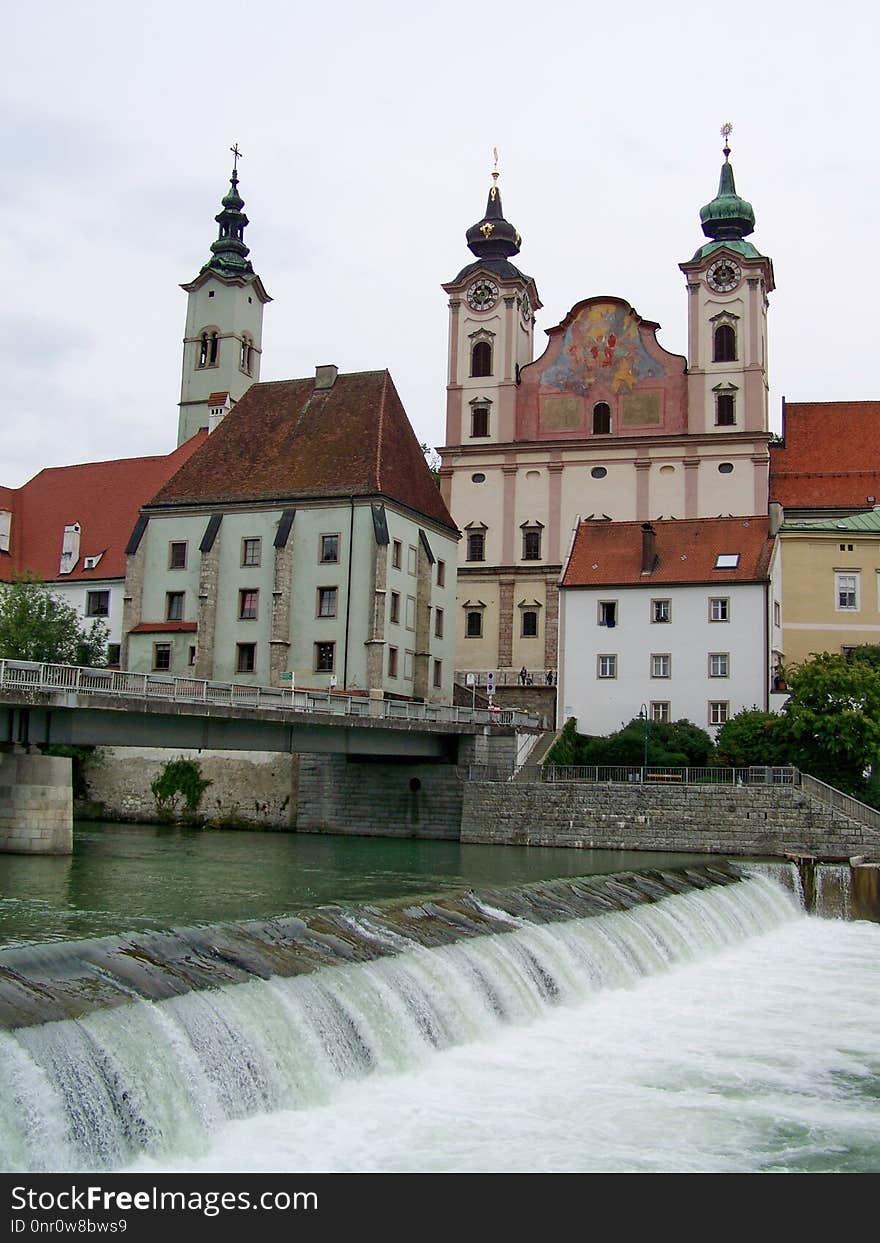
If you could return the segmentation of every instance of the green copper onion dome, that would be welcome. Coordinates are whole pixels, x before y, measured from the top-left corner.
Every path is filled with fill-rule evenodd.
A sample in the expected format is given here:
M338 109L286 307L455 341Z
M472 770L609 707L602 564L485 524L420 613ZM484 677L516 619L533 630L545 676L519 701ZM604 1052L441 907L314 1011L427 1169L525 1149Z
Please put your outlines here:
M521 241L518 231L503 216L500 193L497 186L498 171L492 173L493 183L489 193L485 215L481 220L469 228L466 233L467 244L472 253L481 259L504 259L519 253Z
M729 161L730 150L726 143L723 151L725 159L722 166L718 195L700 210L702 229L706 236L716 241L741 240L753 232L755 227L755 217L752 205L740 197L736 191L733 169Z
M244 202L238 191L238 173L234 166L230 181L230 189L222 200L222 211L214 218L219 226L219 237L211 244L212 258L203 266L202 271L210 269L229 276L252 274L254 269L248 259L249 249L243 239L244 230L249 222L243 211Z

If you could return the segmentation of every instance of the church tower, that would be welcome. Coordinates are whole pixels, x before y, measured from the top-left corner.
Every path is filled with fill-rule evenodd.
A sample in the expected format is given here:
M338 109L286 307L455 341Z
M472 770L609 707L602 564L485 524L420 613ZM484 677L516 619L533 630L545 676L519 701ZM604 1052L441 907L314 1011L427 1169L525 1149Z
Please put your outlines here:
M679 265L686 278L689 293L688 346L688 431L693 434L723 435L735 432L753 434L768 433L767 295L775 288L772 262L745 239L755 230L755 216L752 206L737 194L728 141L732 126L727 124L721 129L725 142L718 195L700 210L703 233L711 240L699 248L691 260Z
M484 217L466 231L466 242L476 259L442 288L449 296L449 342L446 447L480 447L512 442L515 437L516 391L520 369L533 360L534 314L541 306L534 280L509 262L520 250L521 239L517 230L504 218L498 182L497 157Z
M271 300L248 258L249 249L244 240L244 230L249 223L238 188L237 159L241 157L236 145L229 190L222 200L222 209L215 219L219 227L218 237L211 245L212 256L192 282L181 286L188 293L178 433L178 446L202 428L213 429L260 374L263 306Z

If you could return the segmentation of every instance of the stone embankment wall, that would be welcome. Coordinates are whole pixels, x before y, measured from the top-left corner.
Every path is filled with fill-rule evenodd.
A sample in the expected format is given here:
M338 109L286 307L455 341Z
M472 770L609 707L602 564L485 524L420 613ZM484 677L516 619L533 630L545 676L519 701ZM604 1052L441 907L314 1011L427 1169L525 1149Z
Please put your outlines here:
M160 819L150 785L160 774L165 763L178 758L192 759L200 764L202 777L212 783L204 792L198 813L207 823L220 827L241 827L291 830L294 826L298 797L298 756L272 752L221 751L205 752L151 748L98 747L84 770L89 802L88 813L91 817L138 822L151 822ZM78 814L86 809L77 807Z
M302 755L300 759L299 804L295 828L300 832L458 840L464 787L456 778L454 767L443 764L387 764L347 762L344 756L320 755Z
M843 858L880 851L880 836L792 786L707 786L679 788L568 783L530 784L471 782L465 784L461 828L462 843L717 853L730 856L804 854Z
M70 759L9 751L0 753L0 852L30 854L68 854L72 853L73 806Z

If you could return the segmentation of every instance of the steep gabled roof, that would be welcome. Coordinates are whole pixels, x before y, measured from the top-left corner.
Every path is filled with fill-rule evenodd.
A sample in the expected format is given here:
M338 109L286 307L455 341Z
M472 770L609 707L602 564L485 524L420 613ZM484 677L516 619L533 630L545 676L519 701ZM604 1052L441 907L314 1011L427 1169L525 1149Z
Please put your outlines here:
M658 520L650 524L654 533L654 569L648 573L642 573L643 523L636 522L586 521L579 524L570 557L561 582L562 587L646 586L651 588L691 584L726 584L764 581L768 579L774 540L769 534L767 515L693 520ZM719 554L736 554L740 555L736 567L715 569Z
M770 447L770 500L780 502L785 509L862 509L880 499L880 402L876 401L786 403L784 409L784 445Z
M190 456L207 437L202 431L168 455L133 458L44 469L19 489L2 489L12 502L1 506L12 510L12 538L9 556L0 557L0 580L11 581L13 574L29 571L44 580L70 582L125 578L125 546L141 507ZM80 555L71 573L59 575L64 527L76 523L80 525ZM94 570L83 569L83 558L103 554Z
M296 500L382 495L451 529L457 529L440 495L388 371L339 374L329 388L317 388L313 378L253 384L200 449L152 499L153 506L256 502L285 503Z

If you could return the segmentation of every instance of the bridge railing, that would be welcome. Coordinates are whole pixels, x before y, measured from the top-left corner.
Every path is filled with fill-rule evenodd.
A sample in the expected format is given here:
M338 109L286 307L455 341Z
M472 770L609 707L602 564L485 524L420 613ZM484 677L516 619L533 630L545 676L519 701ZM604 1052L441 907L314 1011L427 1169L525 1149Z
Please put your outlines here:
M485 709L399 700L371 700L364 696L278 687L257 686L165 674L90 668L26 661L0 660L0 689L15 691L63 691L75 694L99 694L125 698L208 704L213 705L350 717L378 717L382 719L514 727L521 726L536 728L539 722L534 716L514 709Z

